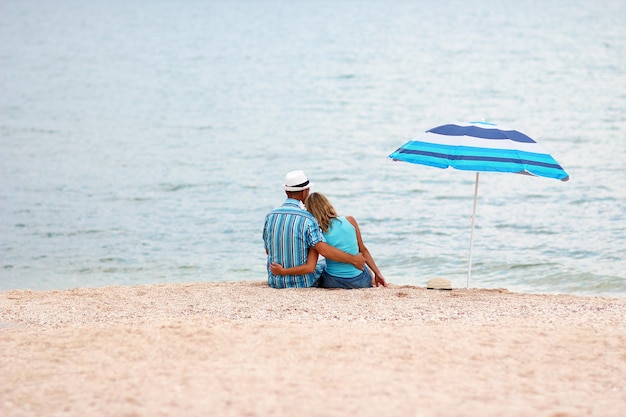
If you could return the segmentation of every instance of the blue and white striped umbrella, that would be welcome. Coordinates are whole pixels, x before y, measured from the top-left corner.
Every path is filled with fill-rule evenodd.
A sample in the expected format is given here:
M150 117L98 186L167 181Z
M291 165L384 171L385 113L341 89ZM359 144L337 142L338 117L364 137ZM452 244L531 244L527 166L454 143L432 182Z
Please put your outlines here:
M441 168L453 167L460 170L520 173L558 179L564 181L569 179L568 175L553 157L548 154L538 143L526 135L515 130L500 129L492 123L480 122L472 122L463 124L447 124L429 130L415 139L409 141L389 156L392 160L426 165Z
M468 289L471 276L474 224L476 208L479 172L502 172L517 173L552 178L567 182L569 176L553 157L546 152L537 142L519 131L500 128L494 124L486 122L471 122L467 123L442 125L429 130L418 137L409 141L389 155L389 159L442 168L452 167L461 170L476 171L476 181L471 229L469 263L467 281Z

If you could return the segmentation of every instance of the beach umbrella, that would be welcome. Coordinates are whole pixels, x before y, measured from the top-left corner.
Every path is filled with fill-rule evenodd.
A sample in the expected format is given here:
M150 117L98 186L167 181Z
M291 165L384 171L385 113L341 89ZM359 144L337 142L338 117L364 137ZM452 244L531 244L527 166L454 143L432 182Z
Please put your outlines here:
M557 179L566 182L570 177L553 157L546 152L536 141L519 131L503 128L489 122L470 122L442 125L429 130L406 143L388 156L393 160L425 165L444 169L449 167L476 172L475 180L473 210L471 222L469 260L467 280L467 289L471 278L473 241L476 212L479 172L503 172L523 174Z

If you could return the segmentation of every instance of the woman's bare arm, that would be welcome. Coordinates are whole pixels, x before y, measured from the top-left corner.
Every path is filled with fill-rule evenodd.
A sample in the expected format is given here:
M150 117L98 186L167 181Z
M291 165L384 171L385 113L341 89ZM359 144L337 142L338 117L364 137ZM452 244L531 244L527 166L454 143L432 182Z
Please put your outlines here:
M274 275L300 275L312 273L315 269L317 263L318 255L317 251L313 248L309 248L307 263L302 265L288 268L285 268L281 265L277 263L271 263L270 268Z
M351 216L346 216L346 219L355 227L359 249L360 252L362 253L366 260L366 264L370 267L375 274L375 278L376 286L382 285L386 287L387 285L386 281L384 277L378 268L371 254L363 242L359 226L355 218Z

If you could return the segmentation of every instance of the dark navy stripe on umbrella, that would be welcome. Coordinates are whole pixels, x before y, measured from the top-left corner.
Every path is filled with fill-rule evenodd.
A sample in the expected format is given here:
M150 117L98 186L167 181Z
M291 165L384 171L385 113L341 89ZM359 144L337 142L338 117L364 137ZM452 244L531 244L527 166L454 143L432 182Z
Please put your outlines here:
M550 163L527 159L487 156L454 155L450 155L433 152L406 149L402 149L391 155L391 159L412 163L416 163L441 168L446 168L451 167L461 170L495 172L525 173L540 176L563 180L568 177L561 166L556 163Z
M526 164L547 167L561 169L563 168L555 163L549 163L528 159L512 158L492 156L456 155L445 154L433 152L407 149L402 149L397 152L403 154L410 154L428 156L450 161L460 161L464 160L498 162L516 164Z
M536 143L533 139L522 133L514 130L503 130L492 128L484 128L476 126L461 126L453 124L446 124L427 131L433 133L450 136L467 136L488 139L501 139L505 140L508 139L517 142L532 143Z
M540 162L558 165L554 158L548 154L544 153L531 152L519 149L501 148L486 148L470 146L437 144L413 140L408 142L396 151L400 153L407 153L430 152L444 155L449 159L456 159L463 156L510 158L511 159L525 159Z

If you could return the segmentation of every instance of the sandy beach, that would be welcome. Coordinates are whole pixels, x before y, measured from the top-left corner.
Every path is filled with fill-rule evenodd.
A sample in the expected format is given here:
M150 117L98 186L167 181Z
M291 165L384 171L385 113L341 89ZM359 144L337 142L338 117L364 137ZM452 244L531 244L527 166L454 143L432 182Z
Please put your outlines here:
M40 292L32 291L8 291L0 293L0 414L4 416L470 416L626 416L626 299L513 293L506 290L456 289L449 291L428 290L423 287L395 286L362 290L271 289L263 282L240 282L157 285Z

